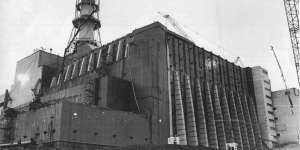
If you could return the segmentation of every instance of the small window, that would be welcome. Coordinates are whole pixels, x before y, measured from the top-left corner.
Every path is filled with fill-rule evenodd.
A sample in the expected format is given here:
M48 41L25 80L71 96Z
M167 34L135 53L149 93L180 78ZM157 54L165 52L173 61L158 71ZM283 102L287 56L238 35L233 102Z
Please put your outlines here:
M265 90L271 92L271 89L269 88L265 88Z
M269 114L274 115L274 112L272 111L268 111Z
M266 84L270 85L270 81L268 80L264 80L264 84L265 82Z
M267 103L267 106L273 107L273 106L271 103ZM273 108L273 109L274 109L275 108Z
M266 94L266 98L270 99L271 101L271 96L267 95Z
M263 69L262 72L267 75L269 73L267 71Z

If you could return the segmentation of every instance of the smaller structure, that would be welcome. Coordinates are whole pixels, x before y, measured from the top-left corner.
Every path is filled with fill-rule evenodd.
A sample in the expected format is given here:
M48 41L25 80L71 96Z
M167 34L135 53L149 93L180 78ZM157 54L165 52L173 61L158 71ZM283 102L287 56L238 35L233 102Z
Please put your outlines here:
M271 96L271 85L267 70L259 66L257 66L252 68L253 79L255 94L257 110L259 123L261 130L263 142L267 147L271 149L278 145L277 141L277 137L279 136L276 131L276 128L275 123L278 118L274 116L274 110L276 110L277 109L273 106L273 102Z
M278 141L281 150L299 150L300 148L300 97L300 93L299 89L293 88L289 89L291 99L294 105L293 109L293 113L290 108L290 104L288 98L286 94L286 90L281 90L272 92L272 96L273 104L276 108L275 115L279 118L276 122L276 126L277 132L281 135L278 137Z

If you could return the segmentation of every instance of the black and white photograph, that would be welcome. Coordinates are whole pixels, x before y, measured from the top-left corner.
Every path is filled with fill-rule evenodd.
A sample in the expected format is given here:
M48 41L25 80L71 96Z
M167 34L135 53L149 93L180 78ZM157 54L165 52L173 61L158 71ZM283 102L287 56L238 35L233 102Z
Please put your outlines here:
M300 150L300 45L299 0L49 0L0 0L0 150Z

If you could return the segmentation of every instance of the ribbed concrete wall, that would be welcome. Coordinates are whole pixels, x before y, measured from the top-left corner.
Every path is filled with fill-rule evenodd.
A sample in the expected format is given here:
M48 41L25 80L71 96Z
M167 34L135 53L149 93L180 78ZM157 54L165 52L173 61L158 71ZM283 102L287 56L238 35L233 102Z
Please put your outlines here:
M232 124L234 136L235 141L238 145L238 150L243 150L244 145L243 145L242 141L242 137L241 132L240 125L237 112L236 107L234 95L233 91L232 91L230 92L229 93L229 101L230 115L232 120Z
M216 85L214 86L213 87L213 92L212 90L213 99L213 103L215 119L216 128L217 132L218 144L220 150L226 150L226 138L224 126L224 121L221 108L220 101L219 93L217 85Z
M195 115L194 106L194 102L193 100L191 87L190 80L189 76L186 76L185 79L185 92L186 106L186 110L187 130L187 137L188 145L198 146L198 140L196 126Z
M212 101L211 92L210 86L208 82L206 82L206 90L205 88L206 97L204 103L206 119L207 124L208 138L209 146L213 148L219 148L218 145L217 131L216 128L214 112L213 105Z
M255 147L255 139L254 134L252 121L250 115L249 108L247 102L247 98L248 97L244 96L241 98L241 102L243 107L245 119L245 123L246 125L248 138L250 150L255 149L256 145Z
M236 92L235 99L237 112L238 116L238 120L239 120L241 132L243 145L243 149L246 150L250 150L249 144L247 131L246 124L245 120L242 106L241 101L240 95L237 93Z
M181 86L182 99L184 107L185 122L187 135L187 141L189 141L189 134L191 130L188 129L191 121L188 117L193 116L190 109L194 109L198 141L199 145L207 145L213 148L226 149L226 143L230 143L234 142L238 144L238 150L248 150L257 148L255 141L259 141L257 136L254 135L257 129L253 127L253 120L250 115L256 116L250 109L246 98L253 96L249 94L253 91L242 92L248 89L243 87L248 85L248 80L241 80L251 77L239 72L247 69L243 69L213 54L195 46L175 36L167 34L167 38L168 50L171 72L178 72ZM186 78L190 77L190 85L186 83ZM192 92L191 97L189 92L185 91L191 87ZM193 98L193 108L188 102ZM173 107L173 111L177 112L177 109ZM176 80L172 79L171 84ZM191 145L189 142L186 144Z
M223 114L224 125L226 137L226 141L227 143L231 143L234 142L234 138L232 124L230 115L228 102L226 92L224 86L222 89L221 100L222 116Z
M203 103L202 90L201 85L199 80L197 78L196 83L196 96L197 102L196 100L197 109L196 114L197 118L197 129L199 145L206 146L208 146L208 140L207 131L205 115Z
M253 91L243 92L241 90L246 83L240 82L241 78L251 78L251 76L243 77L246 75L238 73L238 70L245 70L233 64L214 54L196 46L192 43L170 32L166 32L166 41L147 41L157 36L150 37L142 34L145 34L139 29L139 40L134 36L135 42L131 46L128 41L118 40L94 52L95 55L90 54L81 58L75 63L65 68L66 72L60 75L60 78L69 79L69 73L71 69L72 75L81 77L93 69L105 71L104 64L113 64L112 74L122 77L133 79L139 96L156 96L152 93L165 94L170 97L170 101L164 101L167 97L163 97L150 103L140 101L144 111L151 111L153 135L152 139L161 138L160 134L165 131L160 129L161 121L165 127L165 122L172 123L174 136L180 137L180 145L202 145L217 148L224 149L226 143L234 142L238 143L238 150L247 150L254 147L252 143L256 143L256 147L259 147L259 131L255 126L256 114L254 105L249 104L250 99L253 98ZM169 80L168 85L170 88L168 94L160 92L161 88L165 90L167 83L164 88L161 83L167 69L154 70L157 68L162 68L165 56L169 58ZM161 115L165 117L167 111L172 111L171 115L172 121L160 120ZM165 53L163 53L162 43L167 44L167 55L160 56ZM163 109L165 105L172 107L171 110ZM57 83L59 81L57 77L52 79ZM118 60L121 60L117 65L113 63ZM122 60L124 57L128 57L128 60ZM155 140L157 142L165 139ZM147 67L142 68L143 64ZM152 28L151 31L157 31ZM167 102L171 102L170 106ZM158 61L162 63L157 64Z
M181 87L180 82L179 75L176 71L175 74L175 80L174 78L175 86L174 84L175 92L175 96L176 120L175 119L176 125L176 134L178 138L179 136L179 145L187 145L187 137L186 130L185 119L183 107L183 101L181 91Z

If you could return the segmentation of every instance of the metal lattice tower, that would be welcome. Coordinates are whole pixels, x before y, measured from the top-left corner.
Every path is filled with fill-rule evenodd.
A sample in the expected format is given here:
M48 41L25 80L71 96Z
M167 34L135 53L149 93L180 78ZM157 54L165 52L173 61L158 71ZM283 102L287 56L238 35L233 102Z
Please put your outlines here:
M64 53L62 65L60 69L62 72L65 64L65 58L68 54L73 53L77 51L77 47L84 44L88 44L92 45L96 47L101 47L102 45L101 41L100 30L101 24L99 16L100 2L100 0L76 0L75 14L75 18L72 22L74 27L73 28L70 35L67 47L65 48Z
M286 12L287 20L289 28L290 35L292 46L294 58L296 69L297 76L299 87L300 85L300 62L299 43L299 19L298 15L299 11L299 0L284 0L284 3Z
M75 14L75 18L72 22L74 27L73 27L68 44L67 48L65 53L67 54L74 51L78 45L87 43L96 46L101 46L102 44L101 43L100 30L101 25L99 16L100 0L76 0Z

